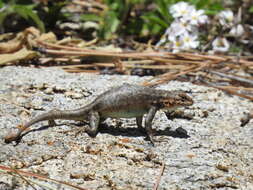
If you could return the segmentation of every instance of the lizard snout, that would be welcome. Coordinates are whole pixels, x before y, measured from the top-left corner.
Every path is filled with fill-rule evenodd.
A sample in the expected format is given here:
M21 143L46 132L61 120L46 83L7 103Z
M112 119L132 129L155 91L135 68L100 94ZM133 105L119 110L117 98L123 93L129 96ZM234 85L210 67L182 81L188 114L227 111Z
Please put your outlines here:
M188 95L184 93L180 94L179 93L179 97L178 104L184 106L189 106L193 104L194 102L192 98Z

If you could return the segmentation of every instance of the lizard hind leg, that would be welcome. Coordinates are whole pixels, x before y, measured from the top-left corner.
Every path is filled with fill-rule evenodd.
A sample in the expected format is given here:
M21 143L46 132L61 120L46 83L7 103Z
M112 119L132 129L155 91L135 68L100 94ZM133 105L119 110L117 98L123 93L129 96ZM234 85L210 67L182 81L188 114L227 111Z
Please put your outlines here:
M97 135L98 127L100 122L100 118L99 113L95 111L91 111L89 117L90 125L91 126L85 129L87 130L85 130L88 134L89 136L94 137Z
M153 146L154 144L154 140L153 138L154 134L152 128L152 121L157 111L157 108L155 107L151 107L145 119L145 129L149 139L151 142Z
M143 117L144 116L138 116L140 117L136 117L136 123L139 131L142 132L146 132L142 125Z

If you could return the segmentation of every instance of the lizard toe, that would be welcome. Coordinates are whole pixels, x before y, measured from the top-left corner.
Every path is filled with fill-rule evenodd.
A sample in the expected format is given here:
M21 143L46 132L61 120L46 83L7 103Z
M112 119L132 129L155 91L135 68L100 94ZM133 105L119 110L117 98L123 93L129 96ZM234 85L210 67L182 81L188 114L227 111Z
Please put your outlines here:
M7 134L4 138L5 143L9 143L13 141L15 141L19 138L20 134L20 133L19 129L15 128L17 129L13 129L10 133L9 131L8 136Z

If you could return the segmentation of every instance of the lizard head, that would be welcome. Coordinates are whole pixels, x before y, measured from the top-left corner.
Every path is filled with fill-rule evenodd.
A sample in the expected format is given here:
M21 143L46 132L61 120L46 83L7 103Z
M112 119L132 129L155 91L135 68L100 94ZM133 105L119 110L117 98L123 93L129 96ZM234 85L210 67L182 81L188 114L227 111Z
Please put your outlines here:
M168 107L168 109L180 107L187 106L189 106L193 104L193 99L185 93L181 91L173 91L175 92L170 92L169 96L165 96L162 100L161 102L164 108L167 109Z

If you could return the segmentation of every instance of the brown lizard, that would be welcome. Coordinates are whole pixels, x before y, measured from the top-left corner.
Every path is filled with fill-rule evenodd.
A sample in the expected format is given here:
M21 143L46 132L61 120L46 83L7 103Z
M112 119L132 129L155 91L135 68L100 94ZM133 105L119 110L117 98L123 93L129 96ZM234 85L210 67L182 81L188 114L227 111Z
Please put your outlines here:
M189 106L193 104L193 99L181 91L172 91L160 90L148 87L126 84L121 86L113 88L99 95L94 101L87 105L78 109L72 110L52 110L46 113L39 115L33 119L21 126L16 128L5 137L5 142L7 143L18 140L22 132L34 124L41 121L48 120L50 126L55 124L54 120L58 119L83 121L88 119L90 126L84 130L91 136L96 137L98 127L100 122L107 118L130 118L135 117L138 128L143 129L142 126L143 115L146 114L145 123L144 127L148 137L153 144L154 144L152 126L152 121L158 109L171 110L183 106Z

